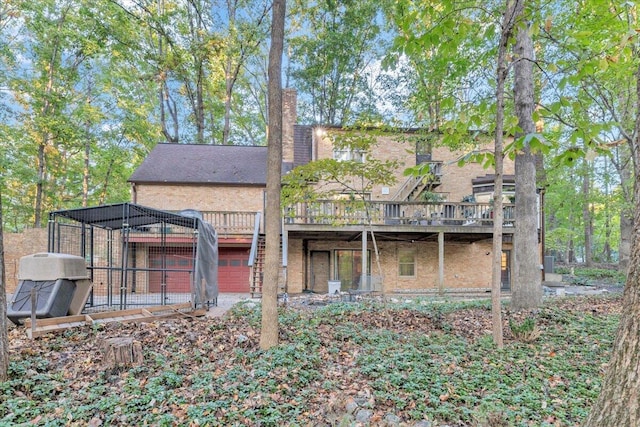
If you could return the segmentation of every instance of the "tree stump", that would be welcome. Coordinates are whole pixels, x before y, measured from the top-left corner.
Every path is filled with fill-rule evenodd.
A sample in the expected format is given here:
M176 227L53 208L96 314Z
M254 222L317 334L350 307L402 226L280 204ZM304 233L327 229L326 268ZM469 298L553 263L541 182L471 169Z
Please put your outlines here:
M101 343L100 347L102 351L105 368L116 369L124 367L138 366L142 364L144 359L141 343L130 337L118 337L106 339Z

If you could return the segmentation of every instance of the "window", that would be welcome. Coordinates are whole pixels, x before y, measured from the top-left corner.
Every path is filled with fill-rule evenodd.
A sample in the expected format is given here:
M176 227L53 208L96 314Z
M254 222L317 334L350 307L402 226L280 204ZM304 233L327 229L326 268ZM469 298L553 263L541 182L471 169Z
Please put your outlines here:
M362 163L364 163L364 154L362 151L353 149L348 147L338 148L334 149L333 154L333 158L338 161L352 161Z
M415 265L416 261L415 256L415 250L400 250L398 254L399 276L402 277L415 277Z
M342 290L359 289L362 272L362 251L360 250L343 249L343 250L335 250L335 271L334 278L341 281ZM367 270L370 271L370 266L371 256L370 251L367 251Z

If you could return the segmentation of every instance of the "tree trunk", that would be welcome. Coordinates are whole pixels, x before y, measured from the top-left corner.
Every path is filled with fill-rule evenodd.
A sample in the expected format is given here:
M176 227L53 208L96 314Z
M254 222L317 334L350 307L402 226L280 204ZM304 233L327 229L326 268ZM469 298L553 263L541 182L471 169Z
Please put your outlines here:
M82 198L82 207L88 207L89 188L90 168L90 147L89 126L87 123L85 137L87 138L85 142L84 159L83 175Z
M620 233L618 269L623 272L627 272L629 266L629 262L631 251L631 239L633 235L633 212L626 208L623 208L620 213ZM620 168L620 172L621 182L623 187L632 180L630 167L626 166L632 162L628 162ZM627 197L628 204L635 203L632 199L632 197ZM623 192L623 194L627 194L631 192Z
M640 202L640 185L639 178L636 178L636 201L632 249L628 272L623 299L623 310L612 354L602 386L600 394L586 422L585 427L603 427L636 426L640 425L640 269ZM637 141L636 150L640 148L640 141ZM635 176L639 177L640 169Z
M4 256L3 233L2 199L2 187L0 184L0 382L6 381L8 378L9 354L8 350L9 346L8 342L7 325L7 309L5 265Z
M493 207L492 276L492 328L494 344L499 348L503 348L501 297L502 257L502 239L503 208L502 193L504 161L503 150L505 81L508 75L508 70L506 58L509 40L512 36L515 23L523 5L517 1L513 3L507 0L502 23L502 30L498 52L496 76L496 121L494 154L495 160L494 201Z
M229 144L231 116L231 104L233 89L233 80L232 76L233 64L231 53L228 52L225 69L225 95L224 114L223 137L222 144L225 145ZM229 2L227 3L229 18L229 27L235 26L236 14L236 2Z
M539 245L538 236L538 212L536 180L536 157L530 148L529 142L525 141L522 148L516 156L515 165L516 189L515 200L516 226L514 234L514 279L512 289L512 307L517 310L538 308L542 301L542 294ZM535 106L534 97L533 65L534 57L533 44L529 31L529 26L522 23L519 27L516 40L514 71L514 92L515 108L519 126L523 133L517 137L534 134L536 130L533 115Z
M636 116L633 142L632 147L635 177L634 188L634 219L630 263L623 298L623 308L621 318L613 348L612 356L608 366L599 396L586 422L585 427L603 427L636 426L640 425L640 266L640 64L636 71Z
M584 262L587 267L592 267L593 263L592 247L593 223L590 207L590 185L589 166L588 161L584 159L583 175L582 180L582 195L583 197L582 212L584 231Z
M43 143L39 144L36 162L37 172L36 193L35 197L34 216L34 228L41 228L43 207L45 174L45 148L48 142L48 137L44 137Z
M274 0L272 10L271 45L269 54L268 85L268 114L269 122L268 135L266 208L265 213L266 250L265 257L265 273L262 294L262 315L260 343L260 348L264 350L277 345L279 333L277 306L277 298L280 258L281 211L280 204L282 155L282 94L281 75L284 33L285 10L286 0Z
M118 337L107 339L101 342L100 347L103 354L103 363L105 368L112 369L116 369L125 367L138 366L142 364L144 360L141 343L130 337Z

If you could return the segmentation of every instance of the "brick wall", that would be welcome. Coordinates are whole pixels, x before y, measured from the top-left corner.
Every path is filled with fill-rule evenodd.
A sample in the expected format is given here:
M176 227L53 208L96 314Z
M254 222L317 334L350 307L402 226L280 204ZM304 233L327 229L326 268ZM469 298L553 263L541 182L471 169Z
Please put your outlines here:
M263 198L264 188L260 187L224 186L215 187L206 185L157 185L137 184L136 189L136 199L135 203L162 210L173 210L194 209L202 211L236 211L257 212L263 210Z
M433 290L438 288L439 281L438 270L438 242L378 242L380 261L380 271L377 264L373 244L369 240L371 275L378 276L382 270L384 292ZM446 243L444 251L444 285L445 289L480 288L489 288L491 284L491 241L474 243ZM292 238L289 242L288 271L288 286L291 293L301 292L304 288L304 257L302 249L302 240ZM331 250L330 272L329 277L334 278L334 267L333 250L340 249L362 249L361 241L346 242L334 241L308 241L308 250ZM400 250L413 250L416 255L416 277L399 277L398 254Z
M456 163L466 153L462 151L452 151L445 147L435 147L432 152L432 160L443 162L442 169L441 185L434 190L447 195L447 201L459 202L466 196L473 193L472 179L494 172L483 168L481 164L469 163L461 167ZM373 155L380 160L397 160L401 166L395 171L396 183L393 185L385 186L387 191L383 191L383 186L375 186L371 195L372 200L389 200L408 178L403 174L405 169L416 165L415 142L404 135L392 135L377 137L377 143L373 149ZM314 132L314 159L333 158L333 150L331 138L327 135L340 132L332 129L324 133L320 132ZM504 163L504 174L514 174L514 162L507 158ZM489 144L479 149L488 151L492 150L492 146ZM353 182L356 187L359 183Z
M14 292L18 282L19 260L24 256L47 251L47 229L28 229L21 233L3 233L3 239L6 274L6 284L8 293Z

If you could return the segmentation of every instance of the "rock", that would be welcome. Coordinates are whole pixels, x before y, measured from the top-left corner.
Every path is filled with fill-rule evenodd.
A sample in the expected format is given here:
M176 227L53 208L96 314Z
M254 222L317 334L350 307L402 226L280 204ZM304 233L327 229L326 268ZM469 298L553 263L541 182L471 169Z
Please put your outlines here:
M355 417L357 422L364 423L368 423L372 417L373 413L371 410L365 409L362 409L358 410Z
M401 418L394 414L390 413L386 415L385 414L384 420L387 425L395 427L400 425L401 421L402 421Z
M358 404L353 398L349 398L345 404L345 409L347 413L352 414L356 411L359 405Z
M418 421L415 425L414 423L414 427L432 427L432 423L430 421L426 420L420 420L422 421Z

